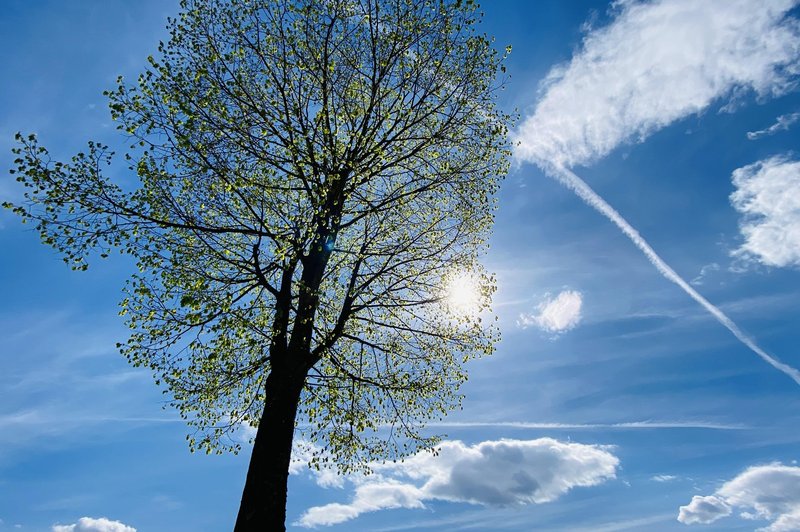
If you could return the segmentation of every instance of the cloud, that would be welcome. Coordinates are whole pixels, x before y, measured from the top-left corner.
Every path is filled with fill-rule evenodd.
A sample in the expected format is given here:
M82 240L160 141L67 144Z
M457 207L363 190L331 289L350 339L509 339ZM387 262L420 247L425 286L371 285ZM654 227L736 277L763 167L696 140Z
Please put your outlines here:
M322 467L317 468L315 467L309 469L309 465L315 456L320 457L323 462L329 461L331 464L336 459L317 445L304 439L294 439L292 446L292 451L289 469L289 474L298 474L310 470L319 486L327 488L332 487L342 487L344 484L344 477L338 473L337 469Z
M410 484L401 483L395 480L387 480L379 482L369 482L356 487L354 499L348 504L334 503L311 508L302 515L298 524L305 527L327 526L344 522L355 518L364 513L385 509L404 508L424 508L423 499L425 495L420 489Z
M759 346L734 322L721 310L710 302L699 293L661 258L652 247L626 219L607 202L594 191L590 186L572 171L562 166L546 166L546 171L565 186L571 190L582 200L615 224L647 258L655 267L663 277L679 286L682 290L710 313L716 320L730 331L738 340L770 365L788 376L800 385L800 371L770 355Z
M800 68L800 21L785 14L795 5L795 0L778 0L756 4L749 0L731 0L724 2L698 2L694 0L664 0L648 2L625 0L615 4L621 11L610 25L587 33L581 49L568 64L554 67L543 84L542 95L534 111L513 134L517 159L534 163L611 221L636 245L663 276L678 286L711 314L739 340L765 361L800 384L800 371L780 361L763 350L718 308L708 301L670 267L628 221L569 168L577 164L587 164L609 153L621 143L639 140L681 118L701 111L723 96L753 89L761 97L784 93L793 87Z
M538 313L534 314L520 314L517 325L523 328L534 325L552 333L567 331L575 327L581 321L582 295L579 291L568 290L560 292L556 298L548 298L537 307Z
M699 286L704 284L705 280L711 272L719 271L720 267L718 263L712 261L712 263L704 265L701 269L699 273L695 278L691 280L690 284L694 286Z
M800 112L796 112L794 113L786 114L779 116L774 124L765 129L752 132L747 132L747 138L751 140L755 140L762 137L772 135L783 130L787 130L796 122L800 119Z
M770 525L758 530L766 532L776 532L795 531L800 529L800 467L788 466L776 463L751 467L733 479L725 483L715 494L708 496L694 496L689 505L680 507L678 520L686 524L709 523L731 514L734 508L741 510L740 516L747 519L761 519L771 521Z
M784 267L789 266L800 267L800 162L790 160L784 156L776 156L745 166L734 171L732 175L732 180L736 190L730 197L732 206L741 214L740 230L745 242L733 254L754 260L768 266Z
M619 460L607 447L559 441L548 437L532 440L510 440L486 441L470 446L458 441L447 441L442 443L436 454L421 452L401 463L376 464L373 468L375 474L369 477L350 477L351 482L357 483L352 501L346 504L334 503L311 508L302 515L296 524L306 527L337 524L354 518L363 513L392 508L423 508L425 501L440 500L490 506L514 506L552 502L575 487L594 486L616 477Z
M790 513L783 514L773 521L771 525L763 529L764 532L797 532L800 528L800 510L796 510Z
M724 500L714 496L694 496L688 505L680 507L679 512L678 521L688 525L699 523L707 524L731 514L731 508Z
M650 478L654 481L657 482L668 482L679 479L678 478L678 477L674 475L656 475Z
M762 98L781 94L793 88L800 55L800 25L796 19L785 15L794 5L794 0L702 2L694 0L661 0L650 2L625 1L616 3L621 7L612 24L587 33L580 49L570 62L552 68L541 88L541 96L532 115L524 120L514 135L517 141L516 156L525 161L566 166L585 165L606 155L622 143L640 140L679 119L700 112L721 97L753 91Z
M118 521L113 521L103 517L99 518L81 517L76 524L64 525L52 525L52 532L136 532L135 528L124 524Z

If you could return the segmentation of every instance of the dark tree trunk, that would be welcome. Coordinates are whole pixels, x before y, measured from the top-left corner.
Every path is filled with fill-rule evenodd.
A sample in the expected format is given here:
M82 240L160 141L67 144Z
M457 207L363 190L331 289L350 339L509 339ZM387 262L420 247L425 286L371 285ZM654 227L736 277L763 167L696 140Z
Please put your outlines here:
M279 532L285 530L288 473L290 462L295 423L295 418L305 378L305 372L292 372L286 369L273 368L267 379L265 386L265 403L255 440L234 532Z
M335 233L325 223L319 225L308 255L302 257L303 271L298 297L297 310L289 341L285 344L291 295L292 269L285 272L276 306L275 329L277 333L270 348L271 370L265 385L265 403L255 440L234 532L283 532L285 527L288 475L296 415L307 371L316 361L309 349L313 332L313 323L319 300L318 291L324 271L332 251L332 244ZM336 216L340 216L341 200L330 207ZM253 255L257 258L259 248L255 246Z

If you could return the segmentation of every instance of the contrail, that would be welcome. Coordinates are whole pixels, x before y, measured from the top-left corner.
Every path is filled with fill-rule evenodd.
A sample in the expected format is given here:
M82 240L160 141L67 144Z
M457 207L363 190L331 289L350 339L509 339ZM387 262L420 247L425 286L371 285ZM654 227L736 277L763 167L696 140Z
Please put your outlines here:
M549 175L574 192L587 204L602 214L615 224L645 255L649 260L664 277L677 285L693 299L702 306L710 313L740 341L769 364L791 378L800 386L800 371L784 363L769 355L748 336L727 316L717 307L711 303L700 294L668 265L636 230L609 204L600 196L584 181L572 171L561 165L554 164L537 161L538 165Z

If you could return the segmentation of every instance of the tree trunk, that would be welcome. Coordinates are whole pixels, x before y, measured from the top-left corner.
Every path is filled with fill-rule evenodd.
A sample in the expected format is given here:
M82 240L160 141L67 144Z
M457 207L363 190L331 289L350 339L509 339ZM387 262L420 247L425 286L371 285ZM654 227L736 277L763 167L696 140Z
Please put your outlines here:
M272 368L265 385L265 397L264 408L256 435L234 532L275 532L285 531L288 474L297 408L305 380L305 373L298 375L286 369Z

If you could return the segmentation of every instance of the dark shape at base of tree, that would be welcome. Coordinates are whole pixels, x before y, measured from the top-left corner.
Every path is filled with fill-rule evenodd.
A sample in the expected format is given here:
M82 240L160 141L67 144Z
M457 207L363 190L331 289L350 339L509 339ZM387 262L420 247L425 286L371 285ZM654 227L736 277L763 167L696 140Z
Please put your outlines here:
M126 157L138 187L116 185L106 174L112 153L96 142L67 163L55 162L34 137L19 137L15 174L27 189L25 203L4 205L36 224L44 242L56 248L74 269L86 269L89 259L118 249L135 257L140 271L127 284L121 311L133 332L120 349L133 365L146 367L194 430L189 447L210 452L239 451L234 433L244 425L258 427L235 530L283 530L292 444L299 439L319 443L310 467L336 467L340 472L367 471L373 460L397 459L436 444L439 438L424 433L425 421L441 418L460 404L459 386L466 378L464 362L491 352L499 334L487 316L494 280L478 264L493 218L494 196L509 156L506 126L511 118L495 109L496 81L503 57L475 27L480 17L473 1L445 0L184 0L180 17L170 21L170 39L134 86L122 82L108 94L112 116L132 141ZM474 308L466 309L447 298L447 286L466 279L475 291Z

